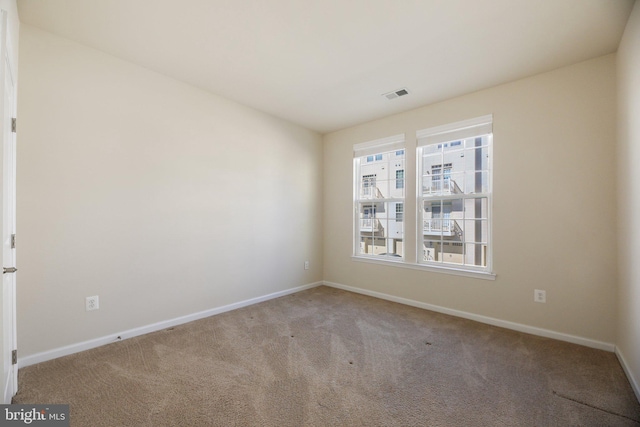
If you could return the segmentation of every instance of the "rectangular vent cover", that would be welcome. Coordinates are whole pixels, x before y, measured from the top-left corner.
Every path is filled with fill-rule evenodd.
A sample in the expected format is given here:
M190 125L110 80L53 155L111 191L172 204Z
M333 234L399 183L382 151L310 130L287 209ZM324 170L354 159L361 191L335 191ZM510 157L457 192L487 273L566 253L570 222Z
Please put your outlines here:
M403 88L398 90L383 94L383 96L390 100L403 96L408 95L409 91L405 88Z

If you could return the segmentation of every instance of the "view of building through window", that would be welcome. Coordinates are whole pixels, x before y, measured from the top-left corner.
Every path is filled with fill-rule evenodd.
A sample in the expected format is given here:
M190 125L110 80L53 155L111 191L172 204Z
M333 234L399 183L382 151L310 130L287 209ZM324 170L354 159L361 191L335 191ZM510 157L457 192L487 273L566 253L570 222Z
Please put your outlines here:
M404 150L395 150L356 158L356 165L358 178L356 183L357 235L357 244L356 253L399 258L403 256L403 225L404 181Z
M354 254L372 259L383 259L426 266L486 273L491 273L491 191L492 115L417 131L416 163L406 164L404 134L354 145ZM406 200L407 183L416 183L416 196ZM405 232L411 234L412 248L405 247ZM411 215L405 210L411 209Z
M421 187L419 189L419 202L422 227L420 239L422 243L422 253L418 253L418 261L424 263L445 263L469 266L487 267L487 258L489 219L489 155L490 135L483 135L462 140L421 146L419 150Z

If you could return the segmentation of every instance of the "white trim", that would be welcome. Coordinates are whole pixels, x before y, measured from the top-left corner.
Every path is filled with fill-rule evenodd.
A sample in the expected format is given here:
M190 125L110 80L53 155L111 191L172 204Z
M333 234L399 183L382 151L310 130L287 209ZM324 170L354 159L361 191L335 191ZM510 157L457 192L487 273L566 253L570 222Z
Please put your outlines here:
M323 281L324 285L386 300L441 313L463 318L487 324L530 334L586 346L592 348L613 352L615 348L614 344L563 333L531 326L466 312L404 298L359 288L326 281Z
M5 382L3 390L3 396L5 396L5 400L1 403L6 404L11 404L12 397L16 394L16 391L14 387L14 383L13 379L14 375L8 375ZM17 373L18 370L18 365L14 365L14 368Z
M636 378L635 378L620 349L616 345L615 353L622 367L639 402L640 402L640 384Z
M77 343L35 354L26 356L19 359L19 367L23 367L39 363L80 352L125 339L131 338L208 317L259 303L316 287L322 285L323 281L313 283L277 292L262 296L215 308L144 326Z
M371 141L355 144L353 147L354 158L384 152L400 150L405 148L405 133L396 135Z
M351 255L354 261L377 264L396 267L433 272L435 273L448 274L474 278L488 280L496 280L496 274L484 271L474 271L468 268L463 269L461 268L427 264L409 263L405 261L398 261L388 260L377 257L368 257L360 255Z

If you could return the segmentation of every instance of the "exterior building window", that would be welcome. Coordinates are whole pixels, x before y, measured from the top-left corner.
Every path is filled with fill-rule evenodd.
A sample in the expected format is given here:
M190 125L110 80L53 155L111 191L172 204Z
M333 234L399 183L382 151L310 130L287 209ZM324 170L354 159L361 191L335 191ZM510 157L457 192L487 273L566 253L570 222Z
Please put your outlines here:
M362 190L363 196L365 196L370 197L376 188L376 174L370 174L368 175L364 175L362 178Z
M399 261L404 257L404 245L403 210L405 194L404 189L404 134L361 144L354 145L354 255L372 258ZM368 158L374 158L376 162L370 162Z
M397 222L401 222L403 221L404 205L401 203L397 203L395 207L396 216L395 214L396 223Z
M402 169L400 170L396 170L395 175L395 181L396 189L403 189L404 187L404 170Z
M419 225L418 230L418 263L435 266L444 266L467 270L491 272L491 231L492 127L491 115L480 118L418 132L418 197L417 201Z

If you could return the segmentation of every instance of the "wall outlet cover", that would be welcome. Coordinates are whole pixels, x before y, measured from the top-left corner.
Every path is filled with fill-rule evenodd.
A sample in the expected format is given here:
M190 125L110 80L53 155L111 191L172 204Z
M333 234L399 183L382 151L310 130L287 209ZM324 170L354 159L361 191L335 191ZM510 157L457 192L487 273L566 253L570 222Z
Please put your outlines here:
M90 311L99 309L99 296L89 296L91 297L86 297L85 303L85 307L86 311Z

